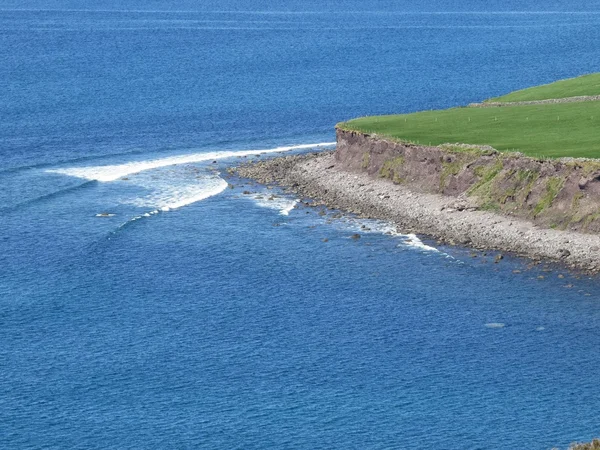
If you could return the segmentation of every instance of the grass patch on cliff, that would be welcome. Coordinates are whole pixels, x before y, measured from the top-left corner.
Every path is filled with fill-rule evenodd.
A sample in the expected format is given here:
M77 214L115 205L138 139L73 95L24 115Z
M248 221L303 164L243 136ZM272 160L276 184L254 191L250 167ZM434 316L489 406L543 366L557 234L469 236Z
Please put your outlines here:
M385 161L379 172L380 177L385 178L391 179L395 183L399 184L403 182L403 180L398 173L401 169L404 162L404 157L400 156L390 160Z
M546 191L540 200L535 207L533 213L535 217L550 206L562 188L564 184L564 179L557 177L549 177L546 183Z
M449 176L453 176L457 175L464 166L464 162L460 160L458 160L451 162L442 162L442 171L440 175L440 191L443 191L446 186L446 183Z
M529 101L553 99L581 96L591 96L600 95L600 73L595 73L574 78L557 81L549 84L538 86L516 91L505 95L487 100L489 102L512 102Z
M492 194L494 181L503 168L502 162L498 159L493 166L482 166L475 168L474 173L479 177L479 181L470 187L466 195L479 197L481 204L481 208L485 210L495 210L499 208L498 203Z
M533 157L577 157L600 158L600 101L587 102L516 106L507 106L496 108L457 108L435 111L427 111L410 114L364 117L338 124L341 129L357 131L421 145L440 145L445 143L454 142L477 145L489 145L500 151L518 151Z

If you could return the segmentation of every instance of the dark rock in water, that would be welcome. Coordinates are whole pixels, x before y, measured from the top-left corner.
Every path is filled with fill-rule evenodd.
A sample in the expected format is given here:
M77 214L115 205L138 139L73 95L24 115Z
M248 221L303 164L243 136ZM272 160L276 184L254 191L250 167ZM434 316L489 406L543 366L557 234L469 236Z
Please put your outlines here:
M236 187L234 185L230 184L228 184L228 188L230 189L234 189Z
M564 258L562 259L569 257L571 253L570 252L569 250L565 249L559 249L560 258Z
M244 193L242 194L246 195L250 195L251 193L251 192L246 190L242 192Z
M355 235L354 233L351 237L351 239L357 240L361 238L361 235L357 233Z
M495 263L498 263L504 258L502 254L498 254L498 256L497 254L494 260Z
M325 216L326 214L327 213L323 210L320 210L318 214L320 216Z
M323 240L322 238L322 242L326 243L327 242L330 240L328 238L324 238Z

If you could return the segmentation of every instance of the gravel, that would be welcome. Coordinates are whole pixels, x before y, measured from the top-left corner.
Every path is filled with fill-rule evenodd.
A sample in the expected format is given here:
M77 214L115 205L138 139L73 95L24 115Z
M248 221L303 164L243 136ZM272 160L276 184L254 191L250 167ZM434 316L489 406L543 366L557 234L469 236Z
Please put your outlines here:
M362 217L381 219L395 223L400 232L424 234L451 244L457 244L479 249L494 249L510 252L537 260L561 261L567 266L593 272L600 272L600 236L575 232L540 228L527 221L484 211L473 210L466 198L418 193L385 179L375 178L361 172L348 172L338 168L332 151L313 154L288 156L249 164L236 168L238 175L244 178L250 178L262 183L276 183L302 196L312 198L330 208L357 214Z

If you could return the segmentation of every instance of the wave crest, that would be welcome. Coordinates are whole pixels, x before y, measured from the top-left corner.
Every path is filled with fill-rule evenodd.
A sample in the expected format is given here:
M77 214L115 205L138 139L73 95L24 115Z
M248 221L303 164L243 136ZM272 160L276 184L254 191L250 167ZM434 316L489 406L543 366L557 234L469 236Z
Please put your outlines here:
M336 143L317 143L315 144L306 144L268 149L261 149L238 151L217 151L174 156L150 160L129 162L121 164L97 166L77 167L50 169L46 170L47 173L54 173L103 182L111 182L130 175L149 170L169 166L194 163L260 154L265 154L312 148L330 147Z

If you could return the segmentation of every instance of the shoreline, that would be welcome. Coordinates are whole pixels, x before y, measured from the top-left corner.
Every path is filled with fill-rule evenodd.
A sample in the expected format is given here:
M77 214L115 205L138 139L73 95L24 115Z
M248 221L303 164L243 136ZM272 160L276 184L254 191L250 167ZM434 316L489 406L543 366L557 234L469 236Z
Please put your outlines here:
M240 177L254 180L263 184L275 183L301 196L311 198L330 208L356 214L360 217L384 220L394 223L400 232L422 234L452 245L460 245L476 249L508 252L537 261L559 262L572 269L579 269L592 273L600 273L600 235L542 228L525 219L506 216L488 211L475 210L461 197L419 192L384 178L375 178L364 172L347 170L334 158L334 151L273 158L240 166L234 169Z

